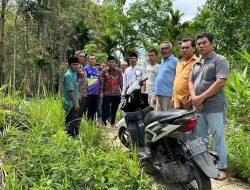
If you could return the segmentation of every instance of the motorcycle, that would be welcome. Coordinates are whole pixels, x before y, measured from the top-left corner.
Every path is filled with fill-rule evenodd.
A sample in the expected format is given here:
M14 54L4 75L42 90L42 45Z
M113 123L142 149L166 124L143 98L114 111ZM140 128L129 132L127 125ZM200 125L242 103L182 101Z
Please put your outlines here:
M196 125L198 116L195 111L191 111L178 109L173 109L166 111L153 111L153 108L149 106L147 95L140 92L144 82L148 79L140 81L135 81L131 86L126 89L125 97L120 104L121 113L123 117L116 125L119 127L118 136L121 142L126 148L131 149L135 148L137 151L140 167L142 167L145 172L152 175L160 175L168 183L180 183L183 188L187 190L211 190L211 182L210 178L218 178L218 170L215 166L218 160L218 156L215 152L209 151L206 139L201 137L196 137L192 134L192 130Z

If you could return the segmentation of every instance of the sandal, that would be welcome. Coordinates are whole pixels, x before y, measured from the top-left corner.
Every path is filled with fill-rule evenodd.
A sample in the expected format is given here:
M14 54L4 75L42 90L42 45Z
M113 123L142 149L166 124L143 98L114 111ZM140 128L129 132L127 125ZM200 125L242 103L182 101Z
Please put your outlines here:
M222 181L226 179L227 178L227 174L225 169L219 169L218 176L217 180Z

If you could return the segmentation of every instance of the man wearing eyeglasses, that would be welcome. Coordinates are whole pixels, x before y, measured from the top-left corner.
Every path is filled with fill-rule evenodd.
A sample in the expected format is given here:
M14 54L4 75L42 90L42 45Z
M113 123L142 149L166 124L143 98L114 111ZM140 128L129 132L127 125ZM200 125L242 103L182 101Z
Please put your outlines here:
M134 52L132 52L129 57L129 60L130 66L127 68L126 69L123 76L123 82L122 95L125 95L125 91L134 81L139 80L143 80L145 76L145 71L143 67L142 66L138 66L137 63L138 59L138 55Z

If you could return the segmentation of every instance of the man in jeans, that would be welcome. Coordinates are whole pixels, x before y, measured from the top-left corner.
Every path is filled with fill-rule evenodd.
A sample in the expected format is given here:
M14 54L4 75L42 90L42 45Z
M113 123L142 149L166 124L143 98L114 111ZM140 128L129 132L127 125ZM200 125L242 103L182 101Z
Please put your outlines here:
M78 59L76 58L69 58L68 61L68 69L64 76L63 85L63 96L64 108L66 112L66 116L65 123L67 131L67 133L71 136L75 137L78 135L79 123L79 117L78 113L79 107L79 96L78 87L76 72L78 65Z
M115 127L115 122L116 114L120 101L121 93L121 89L123 82L121 70L115 67L116 65L116 60L114 56L109 56L108 59L108 68L106 68L102 71L101 78L101 93L100 93L103 98L102 105L102 121L104 125L108 124L106 122L108 118L109 114L110 106L111 108L111 127Z
M226 171L227 165L226 150L224 130L225 122L225 109L226 101L224 87L228 76L229 70L229 64L225 57L221 55L217 54L213 51L214 46L213 41L213 35L210 33L203 33L198 35L196 41L197 48L201 55L201 57L194 63L190 77L189 84L189 88L194 108L200 112L200 116L196 127L193 132L198 136L207 138L209 142L209 130L212 135L214 140L214 149L217 153L219 157L218 169L219 169L218 179L223 181L226 177Z

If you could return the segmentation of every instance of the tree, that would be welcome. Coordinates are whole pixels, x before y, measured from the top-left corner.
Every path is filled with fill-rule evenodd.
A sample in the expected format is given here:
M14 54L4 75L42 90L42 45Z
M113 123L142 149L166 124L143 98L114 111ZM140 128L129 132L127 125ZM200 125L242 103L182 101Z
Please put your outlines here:
M250 31L250 2L247 0L241 0L237 1L231 0L208 0L203 8L196 17L192 23L191 28L194 31L207 31L211 32L215 34L216 44L217 51L229 57L233 56L239 58L235 52L239 51L243 48L250 52L250 39L249 35Z
M3 67L5 60L5 29L6 14L7 10L7 5L9 1L10 0L2 0L1 6L0 23L0 84L1 86L4 82L4 76Z

